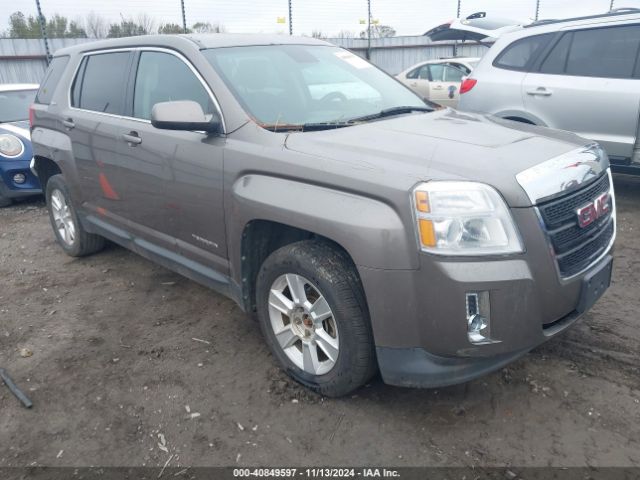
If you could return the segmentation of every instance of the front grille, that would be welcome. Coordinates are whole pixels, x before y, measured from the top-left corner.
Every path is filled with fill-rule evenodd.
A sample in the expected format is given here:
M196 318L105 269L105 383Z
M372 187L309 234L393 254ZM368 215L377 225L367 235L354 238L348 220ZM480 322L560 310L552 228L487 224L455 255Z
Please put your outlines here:
M585 228L581 228L578 223L577 210L593 202L597 197L611 189L608 174L603 174L600 178L580 190L540 204L538 208L554 252L560 275L565 278L577 274L590 266L607 248L615 232L613 213L612 199L610 199L609 212Z

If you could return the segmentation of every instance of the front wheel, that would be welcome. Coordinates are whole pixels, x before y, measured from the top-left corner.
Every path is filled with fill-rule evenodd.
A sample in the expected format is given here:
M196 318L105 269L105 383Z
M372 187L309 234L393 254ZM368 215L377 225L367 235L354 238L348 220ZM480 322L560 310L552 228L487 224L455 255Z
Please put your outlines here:
M295 380L320 394L332 397L342 396L356 389L368 381L376 370L375 350L365 297L355 268L346 254L326 243L314 241L301 241L281 248L270 255L263 264L257 278L257 293L258 317L266 341L281 367Z
M86 256L102 249L105 244L105 238L85 231L72 204L63 175L58 174L53 176L48 180L46 188L46 201L50 219L57 241L67 254L74 257Z

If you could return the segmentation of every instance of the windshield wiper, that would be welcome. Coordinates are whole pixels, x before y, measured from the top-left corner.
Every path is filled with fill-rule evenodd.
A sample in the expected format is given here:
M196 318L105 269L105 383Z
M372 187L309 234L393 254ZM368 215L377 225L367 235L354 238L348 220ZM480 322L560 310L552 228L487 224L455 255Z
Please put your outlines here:
M349 122L359 122L372 120L397 115L409 113L416 111L423 112L430 112L434 109L426 106L398 106L381 110L380 112L350 119Z
M316 123L307 123L302 125L302 131L313 131L334 129L348 127L354 124L351 122L318 122Z
M274 132L291 131L314 131L335 129L352 126L353 122L314 122L316 123L294 124L268 125L263 125L263 128Z

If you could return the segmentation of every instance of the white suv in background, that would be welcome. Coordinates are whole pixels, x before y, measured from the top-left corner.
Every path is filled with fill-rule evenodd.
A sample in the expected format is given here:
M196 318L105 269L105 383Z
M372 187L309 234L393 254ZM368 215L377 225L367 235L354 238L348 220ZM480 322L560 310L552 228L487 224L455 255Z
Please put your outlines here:
M604 147L617 171L640 174L640 9L620 9L601 15L571 19L538 22L500 36L461 87L459 110L487 112L500 117L553 128L572 131L581 136L595 140Z

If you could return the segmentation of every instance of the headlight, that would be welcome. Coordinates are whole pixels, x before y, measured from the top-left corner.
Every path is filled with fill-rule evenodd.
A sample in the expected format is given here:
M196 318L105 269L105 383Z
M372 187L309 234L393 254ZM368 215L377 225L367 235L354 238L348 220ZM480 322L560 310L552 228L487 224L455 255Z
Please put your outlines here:
M9 134L0 134L0 154L9 157L18 157L23 153L24 149L24 145L21 140L17 137L13 135Z
M458 181L433 181L418 185L413 191L413 204L420 248L427 252L444 255L484 255L518 253L523 251L522 243L509 211L503 199L494 188L481 183Z

